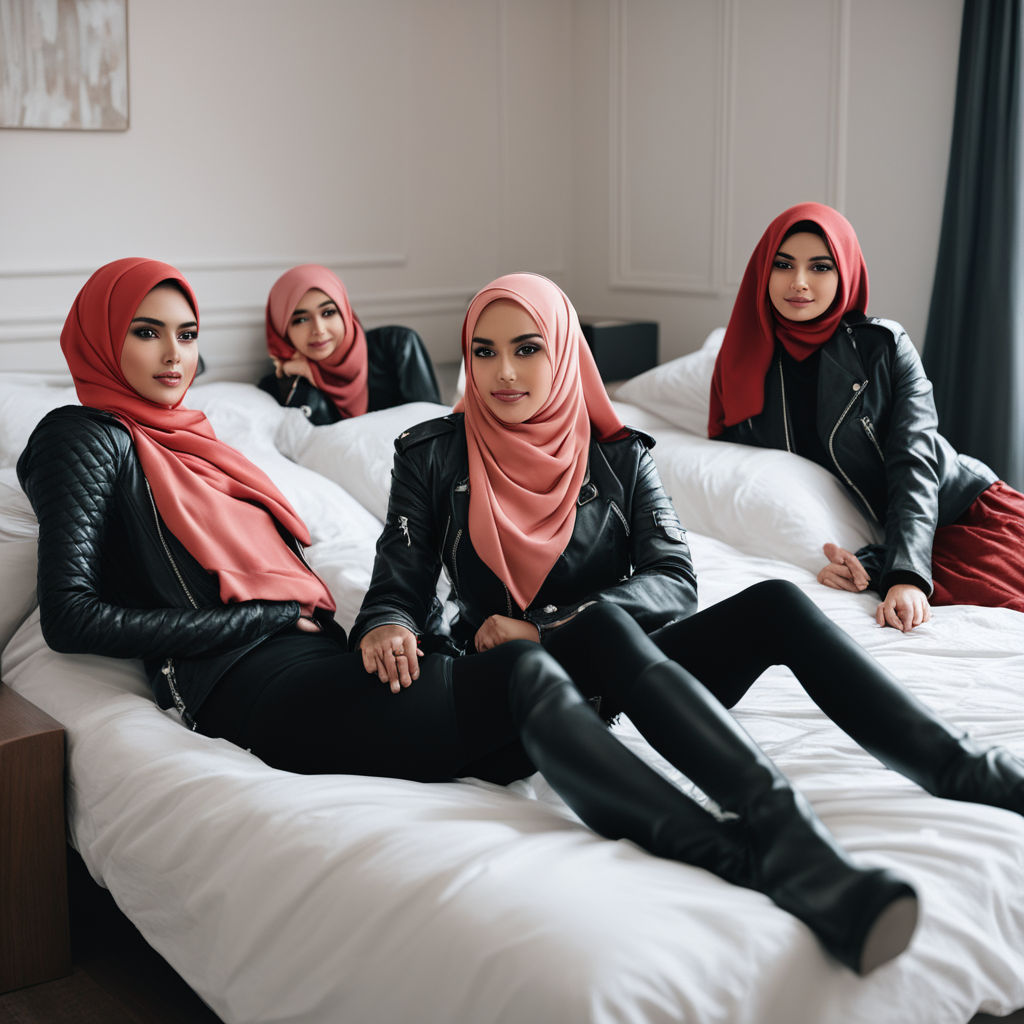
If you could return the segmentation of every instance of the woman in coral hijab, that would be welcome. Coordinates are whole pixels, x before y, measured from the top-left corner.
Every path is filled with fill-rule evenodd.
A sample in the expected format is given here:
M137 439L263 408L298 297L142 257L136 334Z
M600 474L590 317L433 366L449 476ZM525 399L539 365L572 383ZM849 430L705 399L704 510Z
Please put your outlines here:
M472 691L453 690L464 736L505 713L531 762L587 824L604 835L629 838L651 852L707 868L732 882L759 889L810 926L833 955L861 974L899 953L911 939L917 906L913 888L888 870L853 865L799 794L727 712L770 664L786 664L825 713L883 762L942 796L1000 804L1024 813L1023 765L1003 750L982 751L909 695L792 584L770 580L697 613L696 581L685 536L648 452L653 439L623 426L607 397L573 308L558 286L535 274L511 274L490 283L470 302L462 333L467 386L462 411L415 426L398 437L386 525L379 541L372 580L352 633L366 665L400 701L418 688L417 671L441 650L452 652L455 666L523 644L509 676L482 677ZM622 710L656 749L735 818L712 817L617 741L604 724ZM435 588L442 569L450 584L451 625L443 626ZM505 770L517 764L513 745Z
M884 528L884 542L852 553L831 540L823 546L828 563L817 577L824 585L849 591L876 590L880 595L877 623L907 632L930 619L930 604L971 604L1024 610L1024 496L997 479L988 465L956 452L939 432L932 391L914 346L898 322L866 316L869 289L866 267L853 226L837 211L817 203L802 203L783 212L768 226L748 263L714 370L708 435L725 440L792 451L825 467L842 482L861 511Z
M387 326L364 331L352 308L343 282L326 267L305 263L284 273L271 289L266 306L266 341L275 371L261 380L259 385L284 405L300 408L312 423L320 425L405 403L420 401L440 403L440 395L431 362L419 334L406 327Z

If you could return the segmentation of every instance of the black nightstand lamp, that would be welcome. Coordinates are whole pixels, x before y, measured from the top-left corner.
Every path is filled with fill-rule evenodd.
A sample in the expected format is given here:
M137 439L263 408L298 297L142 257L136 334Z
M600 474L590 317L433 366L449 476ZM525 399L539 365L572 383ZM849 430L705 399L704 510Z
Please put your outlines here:
M584 336L590 346L602 379L607 382L625 380L656 366L658 359L658 332L659 326L657 322L588 317L581 317L581 325Z

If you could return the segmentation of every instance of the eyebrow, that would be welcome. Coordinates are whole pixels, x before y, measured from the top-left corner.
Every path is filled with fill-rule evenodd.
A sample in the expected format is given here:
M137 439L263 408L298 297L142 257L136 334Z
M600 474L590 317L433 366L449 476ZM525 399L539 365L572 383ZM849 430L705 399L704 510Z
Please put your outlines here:
M531 332L514 337L510 341L511 344L517 344L522 341L535 338L543 341L542 335L537 332ZM493 344L493 340L475 336L472 340L473 343L489 344Z
M131 323L144 323L159 327L164 327L168 326L165 322L155 318L141 316L132 318ZM197 322L193 320L181 323L178 327L178 329L197 326Z
M812 257L807 262L819 262L826 261L834 263L835 261L831 255L823 255ZM790 260L795 261L795 257L780 250L776 254L777 257L781 257Z
M329 305L338 305L333 299L328 298L327 300L318 304L315 308L319 309ZM293 316L295 315L309 312L309 310L296 308L293 312Z

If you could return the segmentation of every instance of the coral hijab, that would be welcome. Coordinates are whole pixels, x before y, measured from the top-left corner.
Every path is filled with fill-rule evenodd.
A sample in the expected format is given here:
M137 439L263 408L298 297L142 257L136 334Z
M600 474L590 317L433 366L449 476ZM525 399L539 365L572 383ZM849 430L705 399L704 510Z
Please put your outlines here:
M270 479L239 452L218 440L204 414L180 406L164 406L143 398L129 386L121 370L121 352L136 310L149 291L162 282L173 281L181 288L193 310L197 310L194 294L181 273L172 266L153 260L130 258L113 262L95 271L76 297L61 334L61 346L83 405L114 413L128 428L158 509L168 528L205 569L217 576L223 602L257 599L299 601L306 615L316 607L333 610L335 605L324 583L309 570L281 537L274 520L305 545L310 541L308 529Z
M572 536L579 493L586 471L592 431L602 440L613 437L624 429L610 402L570 301L554 283L536 274L522 273L503 276L479 291L470 304L464 323L462 340L466 371L466 389L463 401L470 473L469 533L475 550L488 567L502 580L521 609L527 608ZM477 321L487 304L499 299L511 300L523 308L538 325L552 369L552 385L547 400L529 420L520 424L505 424L489 410L476 387L472 371L472 342Z
M311 289L319 289L337 304L345 328L343 340L329 356L322 360L307 360L317 388L330 396L344 419L364 414L368 407L368 354L365 334L352 309L345 286L338 277L325 267L314 264L304 264L291 269L279 278L270 290L266 310L266 336L269 354L285 361L298 355L287 336L290 319L303 295Z
M771 222L754 250L744 274L714 370L710 394L709 437L718 436L725 428L762 412L764 399L764 380L770 366L776 337L796 361L807 358L833 336L843 316L855 311L865 314L868 300L868 272L854 229L843 215L823 204L809 202L790 207ZM768 283L776 253L792 227L802 221L811 221L819 226L835 260L840 279L837 295L828 311L811 321L800 323L784 318L773 306L768 295Z

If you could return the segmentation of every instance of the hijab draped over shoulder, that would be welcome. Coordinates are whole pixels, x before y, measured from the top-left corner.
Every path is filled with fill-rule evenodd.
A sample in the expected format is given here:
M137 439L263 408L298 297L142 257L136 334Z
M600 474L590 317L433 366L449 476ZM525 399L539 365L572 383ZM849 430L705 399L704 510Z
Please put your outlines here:
M822 203L806 202L789 208L771 222L755 248L744 273L715 367L711 386L708 434L714 438L725 429L763 411L765 377L771 364L776 338L794 359L803 361L834 335L843 316L854 311L865 313L868 301L868 273L854 229L843 215ZM768 283L776 253L795 224L806 221L817 224L832 253L839 275L839 285L834 303L824 314L804 324L786 319L773 306L768 295Z
M268 350L271 356L284 361L298 355L287 336L290 320L302 296L311 289L319 289L336 304L344 324L344 339L326 359L307 361L317 388L330 397L344 418L362 415L367 411L369 398L368 387L369 364L365 333L351 306L346 288L340 279L327 268L316 264L303 264L290 269L275 282L269 294L266 310L266 334Z
M586 473L591 434L605 441L625 430L608 397L573 306L559 287L544 277L526 272L502 276L477 293L471 302L463 326L462 341L466 372L466 388L463 402L470 474L469 530L473 546L486 565L504 582L520 609L527 608L572 536L579 492ZM553 374L550 394L538 412L522 424L505 424L490 411L475 386L472 369L472 343L477 320L488 304L499 299L510 300L523 308L537 324Z
M174 405L160 405L140 396L128 384L121 370L121 352L137 308L155 286L170 281L182 291L199 321L195 297L187 281L175 267L153 260L128 257L103 266L90 277L75 299L61 334L61 346L83 405L113 413L128 429L158 511L172 533L204 568L217 577L221 599L226 603L254 599L299 601L306 615L317 607L333 611L335 604L324 583L292 552L274 522L305 545L311 541L306 526L271 480L239 452L218 440L204 414L182 407L180 398Z

